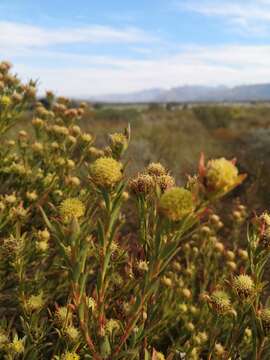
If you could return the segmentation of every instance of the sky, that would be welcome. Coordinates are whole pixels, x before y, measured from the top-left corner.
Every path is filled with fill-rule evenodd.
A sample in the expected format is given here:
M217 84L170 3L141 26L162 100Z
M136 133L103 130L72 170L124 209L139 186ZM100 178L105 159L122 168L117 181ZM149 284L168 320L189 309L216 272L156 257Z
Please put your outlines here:
M71 0L0 0L0 60L10 60L14 65L14 70L23 80L38 79L41 94L46 90L53 90L60 95L85 98L95 95L131 92L154 88L168 88L184 85L221 85L234 86L239 84L270 83L270 0Z

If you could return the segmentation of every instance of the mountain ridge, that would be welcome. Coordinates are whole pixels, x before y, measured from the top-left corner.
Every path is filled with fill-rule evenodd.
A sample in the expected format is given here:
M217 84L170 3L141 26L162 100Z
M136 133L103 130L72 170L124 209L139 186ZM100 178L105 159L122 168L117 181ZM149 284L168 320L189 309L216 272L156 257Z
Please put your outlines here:
M269 83L249 85L240 85L232 87L229 87L222 85L214 87L199 85L186 85L174 87L167 89L155 88L123 94L112 94L96 96L90 98L90 101L114 103L147 103L151 102L162 103L175 102L179 103L192 102L237 102L260 101L270 101L270 81Z

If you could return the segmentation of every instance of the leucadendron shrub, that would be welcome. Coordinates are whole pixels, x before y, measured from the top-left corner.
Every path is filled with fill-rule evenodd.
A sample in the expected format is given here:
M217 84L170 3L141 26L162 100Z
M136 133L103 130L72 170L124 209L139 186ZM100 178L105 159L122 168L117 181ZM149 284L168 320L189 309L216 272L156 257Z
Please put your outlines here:
M181 359L268 359L270 355L270 306L268 301L264 271L270 252L270 215L265 212L250 222L246 247L241 241L249 210L237 202L231 210L231 221L225 232L222 216L215 213L215 204L244 181L245 176L239 173L235 162L224 159L200 160L198 174L188 177L186 185L179 185L167 169L161 163L151 163L136 176L128 178L125 171L129 161L125 155L130 139L130 129L108 135L108 146L102 149L95 147L95 137L77 126L87 106L84 102L75 108L68 99L56 97L50 91L42 103L35 99L34 82L25 85L10 73L10 64L3 61L0 65L0 338L0 359L52 359L56 360L103 359L166 360ZM6 132L30 109L32 114L32 130L20 130L13 138L6 137ZM135 228L127 225L127 215L132 217ZM223 243L224 233L229 239Z

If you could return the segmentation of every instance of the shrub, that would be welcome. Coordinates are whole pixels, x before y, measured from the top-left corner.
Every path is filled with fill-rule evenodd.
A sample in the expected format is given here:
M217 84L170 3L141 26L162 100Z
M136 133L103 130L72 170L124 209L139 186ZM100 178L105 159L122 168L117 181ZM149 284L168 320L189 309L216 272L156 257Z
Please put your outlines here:
M122 157L129 143L130 132L128 128L122 133L110 135L107 147L99 149L94 146L94 136L83 132L78 123L85 111L85 103L74 108L68 99L56 97L49 92L43 104L34 99L34 90L18 81L10 81L10 66L1 62L0 121L1 136L0 153L0 290L0 357L7 359L56 359L61 360L80 359L176 359L184 356L188 359L210 358L219 359L240 356L244 359L269 357L269 308L263 294L265 284L262 279L270 248L270 217L267 213L255 218L251 225L246 249L240 248L239 232L247 216L247 210L241 205L232 210L231 236L233 240L229 250L220 241L223 224L219 216L211 211L213 205L245 179L239 174L235 164L224 159L210 160L206 165L202 156L197 176L189 177L184 187L178 187L169 172L160 163L152 163L134 178L128 179L126 175L127 164ZM23 129L11 140L5 140L5 133L29 106L34 106L32 137ZM125 202L130 202L137 227L133 233L126 225ZM21 93L19 103L13 102L13 94Z

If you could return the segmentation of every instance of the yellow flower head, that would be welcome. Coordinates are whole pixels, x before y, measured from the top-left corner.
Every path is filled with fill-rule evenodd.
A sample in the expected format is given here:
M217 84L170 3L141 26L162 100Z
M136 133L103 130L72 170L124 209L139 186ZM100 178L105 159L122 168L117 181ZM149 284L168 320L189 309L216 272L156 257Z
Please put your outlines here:
M24 351L24 343L22 339L14 339L12 343L10 344L11 350L17 354L23 353Z
M76 341L79 337L80 334L78 329L73 326L68 326L65 331L68 338L72 341Z
M166 175L167 173L167 172L163 165L159 163L150 163L147 168L146 170L149 175L154 176L159 176Z
M85 212L85 207L83 203L78 199L76 198L68 198L61 203L60 208L60 215L63 221L66 222L70 221L73 217L77 219L83 216Z
M58 308L55 314L56 316L56 321L61 325L62 325L66 322L67 322L71 321L72 317L72 314L66 306L63 306Z
M163 353L159 352L155 352L155 359L158 360L165 360L165 355L164 357Z
M122 172L122 168L123 168L121 163L110 157L101 157L94 161L95 162L90 165L90 175L93 182L98 186L104 188L110 188L112 187L121 180L123 175Z
M116 331L120 329L120 327L118 321L113 319L112 319L108 320L108 321L105 326L105 329L107 333L112 334L115 329Z
M11 98L7 96L4 95L4 97L3 95L0 99L0 105L4 107L8 107L11 103Z
M37 295L31 295L27 301L26 305L28 310L33 311L39 310L43 307L44 303L43 294L41 293Z
M67 352L63 355L62 360L80 360L80 356L74 352Z
M172 221L178 221L188 214L193 212L194 208L194 204L192 194L191 192L183 188L177 187L173 187L167 191L161 196L160 200L159 209L161 214L165 217Z
M214 310L219 314L222 315L226 313L231 310L231 304L229 296L225 292L220 290L216 290L211 294L209 302Z
M241 275L239 275L234 278L233 281L232 285L238 296L242 299L246 299L253 295L255 291L255 286L253 281L251 277L247 275L243 274Z
M126 150L126 149L128 146L128 140L126 136L124 134L120 133L116 133L109 135L109 140L111 149L118 154L121 155L122 151Z
M237 183L238 179L238 170L236 166L232 162L227 160L223 158L218 159L210 160L207 165L206 170L206 174L207 186L215 191L225 190L233 186Z

